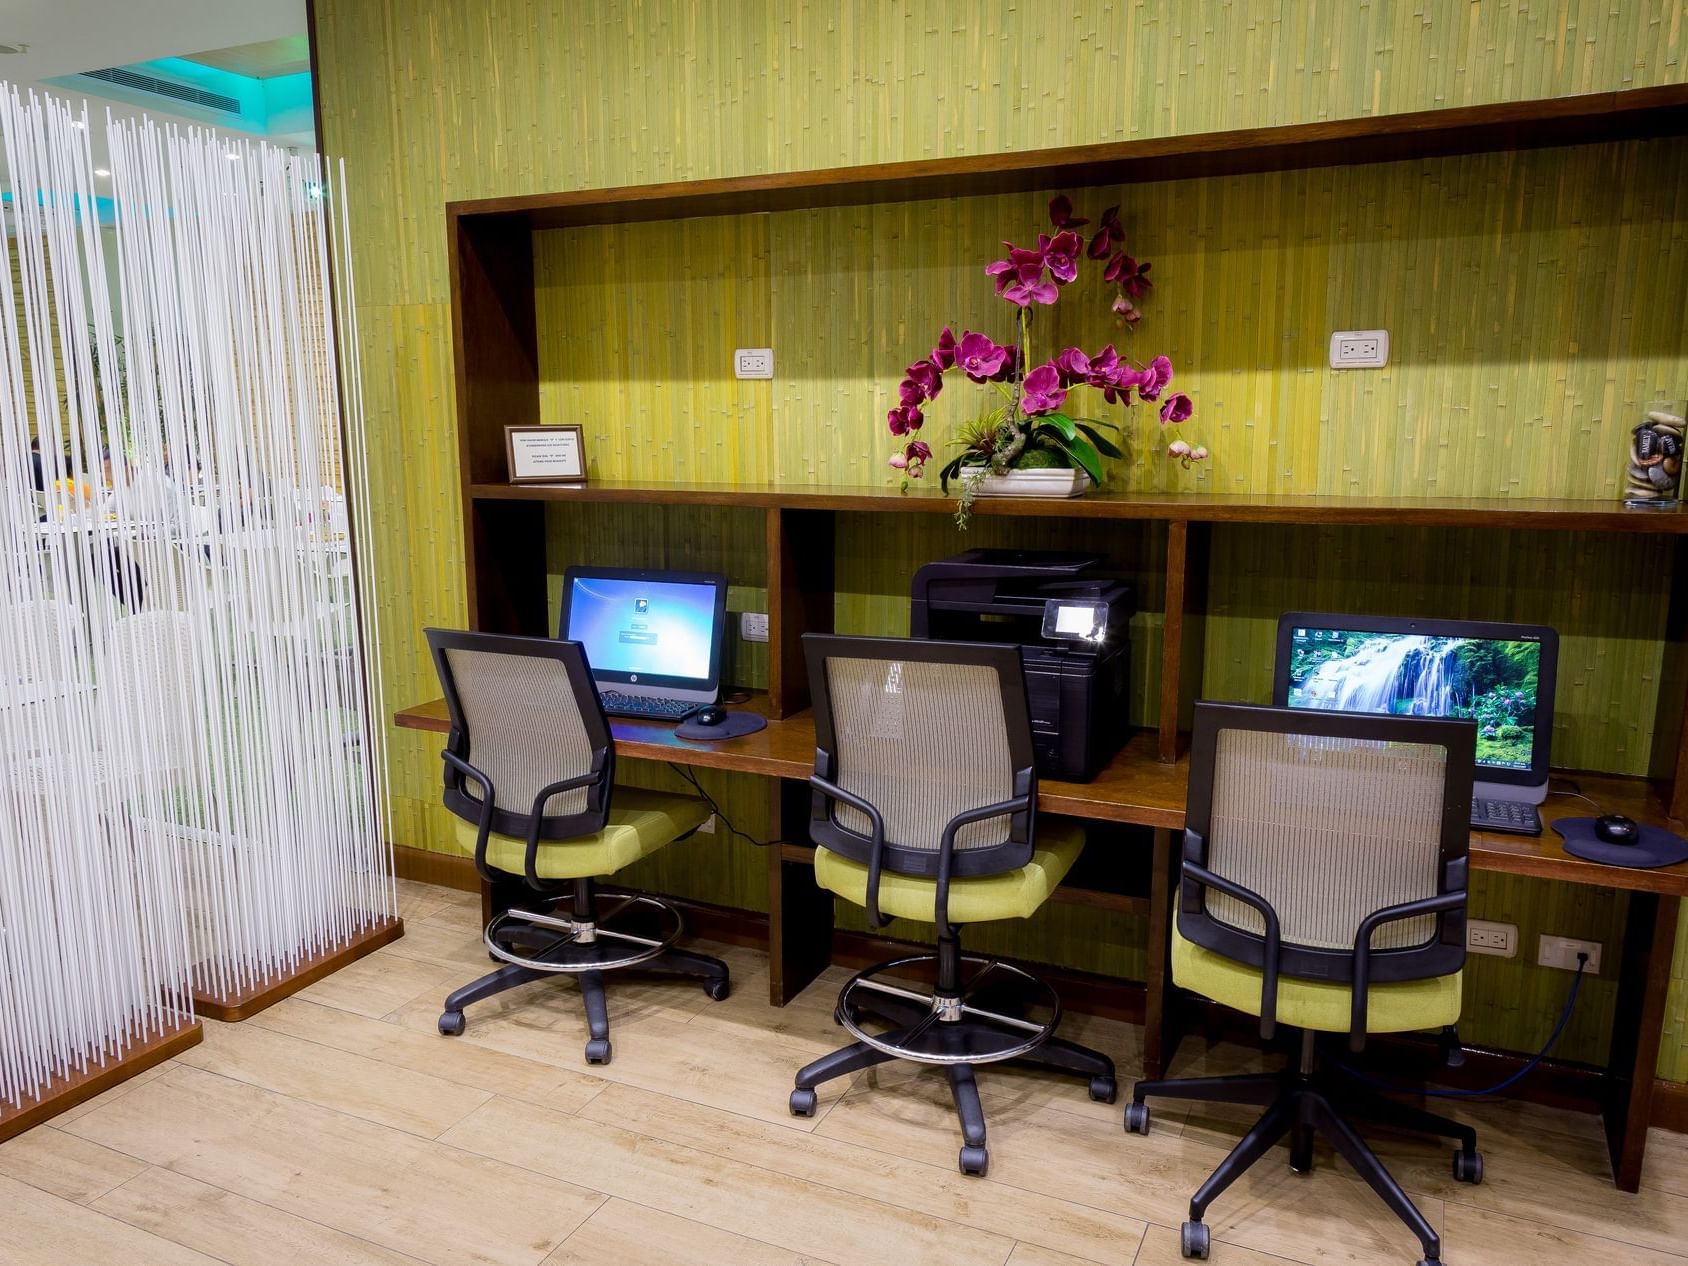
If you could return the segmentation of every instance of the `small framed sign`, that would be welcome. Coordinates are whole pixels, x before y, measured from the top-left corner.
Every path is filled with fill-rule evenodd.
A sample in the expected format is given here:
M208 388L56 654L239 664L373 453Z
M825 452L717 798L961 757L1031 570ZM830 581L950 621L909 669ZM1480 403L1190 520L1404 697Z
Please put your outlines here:
M580 483L587 481L581 425L576 424L565 425L505 426L508 459L509 483L514 484Z

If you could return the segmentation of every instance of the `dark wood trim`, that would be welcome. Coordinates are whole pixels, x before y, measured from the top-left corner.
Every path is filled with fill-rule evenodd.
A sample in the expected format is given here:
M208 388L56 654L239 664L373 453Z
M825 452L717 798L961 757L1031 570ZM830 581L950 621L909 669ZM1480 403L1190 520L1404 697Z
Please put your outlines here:
M831 964L833 949L835 912L833 895L816 884L811 861L786 859L781 845L768 847L768 936L771 1004L781 1007L793 999ZM811 792L806 783L779 779L771 784L769 824L774 840L807 839Z
M804 633L834 631L834 604L835 516L823 511L768 508L766 529L769 629L769 716L787 718L810 707L809 685L801 638Z
M85 1070L49 1082L39 1097L27 1101L18 1109L0 1102L0 1141L14 1137L199 1044L203 1038L203 1027L198 1019L183 1019L173 1027L132 1044L121 1052L107 1051L105 1064L92 1064Z
M398 878L469 892L479 891L481 884L472 859L464 855L440 853L409 846L394 845L395 871Z
M1656 1078L1653 1093L1651 1123L1654 1127L1668 1130L1681 1134L1688 1134L1688 1084Z
M1286 494L1141 493L1105 487L1075 498L981 497L973 513L1006 517L1355 526L1484 528L1496 530L1600 531L1681 536L1688 533L1688 512L1626 509L1617 499L1476 497L1345 497ZM954 514L954 499L931 487L902 492L889 485L829 485L786 483L691 483L601 480L570 487L512 485L500 480L467 483L465 497L477 503L551 501L889 513Z
M1688 85L1650 88L1029 151L984 154L849 167L451 202L447 210L456 217L509 217L537 229L1029 192L1389 161L1680 134L1688 127Z
M404 935L403 919L391 918L377 923L338 946L317 953L302 960L297 968L287 974L268 978L232 996L218 996L196 991L193 996L195 1010L201 1017L224 1022L236 1022L250 1017Z
M1688 542L1679 536L1670 548L1669 597L1663 638L1663 650L1653 723L1653 743L1649 765L1650 775L1667 783L1670 816L1688 822Z
M1615 1181L1620 1190L1634 1193L1640 1187L1667 1000L1680 904L1678 898L1638 892L1630 894L1617 996L1611 1028L1610 1053L1606 1071L1603 1115Z

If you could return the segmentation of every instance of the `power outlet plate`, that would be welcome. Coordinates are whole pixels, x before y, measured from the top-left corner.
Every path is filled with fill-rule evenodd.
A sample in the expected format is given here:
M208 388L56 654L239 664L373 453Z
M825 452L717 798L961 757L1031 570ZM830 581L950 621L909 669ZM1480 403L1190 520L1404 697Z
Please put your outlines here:
M1389 336L1386 330L1338 331L1331 336L1329 351L1330 367L1339 369L1360 368L1380 368L1387 365L1389 356Z
M766 613L754 612L742 612L740 618L740 635L743 640L764 643L769 642L769 618Z
M774 377L773 350L768 348L758 349L735 349L735 378L742 380L768 380Z
M1539 937L1537 965L1576 972L1578 965L1577 956L1579 952L1587 952L1589 960L1585 971L1588 976L1599 975L1602 943L1544 934Z
M1467 949L1469 953L1512 958L1516 957L1518 945L1518 928L1514 924L1467 919Z

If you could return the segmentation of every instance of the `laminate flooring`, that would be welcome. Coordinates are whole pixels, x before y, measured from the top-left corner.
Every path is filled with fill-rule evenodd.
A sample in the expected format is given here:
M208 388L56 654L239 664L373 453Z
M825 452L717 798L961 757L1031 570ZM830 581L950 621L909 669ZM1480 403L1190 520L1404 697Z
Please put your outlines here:
M594 1069L583 1063L584 1018L572 984L543 980L470 1009L464 1036L442 1039L434 1026L445 993L488 968L472 895L401 882L407 936L240 1025L206 1021L204 1044L0 1147L0 1262L19 1266L225 1262L241 1266L621 1264L907 1266L1174 1266L1187 1199L1249 1123L1245 1110L1158 1102L1147 1138L1123 1133L1120 1107L1090 1103L1080 1082L999 1068L981 1071L992 1162L986 1179L956 1171L959 1136L941 1071L892 1064L825 1087L814 1119L791 1118L785 1107L794 1069L845 1040L830 1016L843 971L832 970L783 1010L767 1006L767 962L755 951L717 947L734 972L733 996L715 1004L694 984L610 978L613 1063ZM1459 1106L1480 1129L1488 1174L1478 1188L1453 1182L1444 1146L1380 1131L1372 1140L1442 1236L1449 1266L1688 1266L1688 1139L1655 1130L1640 1194L1613 1189L1596 1118L1507 1101ZM1347 1168L1321 1149L1312 1175L1293 1176L1281 1151L1259 1165L1209 1210L1215 1266L1414 1263L1417 1244ZM1140 1030L1125 1024L1071 1015L1064 1031L1114 1055L1124 1090L1140 1065ZM1257 1068L1254 1051L1189 1041L1174 1075Z

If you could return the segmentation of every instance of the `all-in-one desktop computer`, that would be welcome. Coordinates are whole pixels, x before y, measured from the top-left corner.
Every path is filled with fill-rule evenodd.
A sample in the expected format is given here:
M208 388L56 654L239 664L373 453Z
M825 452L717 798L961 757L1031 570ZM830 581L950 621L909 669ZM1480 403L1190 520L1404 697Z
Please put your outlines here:
M1471 817L1474 828L1527 834L1542 833L1536 806L1546 799L1558 640L1555 631L1547 627L1483 622L1355 616L1299 612L1284 615L1279 622L1274 698L1277 706L1471 719L1477 724L1477 772Z
M719 700L725 623L727 580L718 574L579 567L565 573L559 636L582 644L606 714L679 721Z

